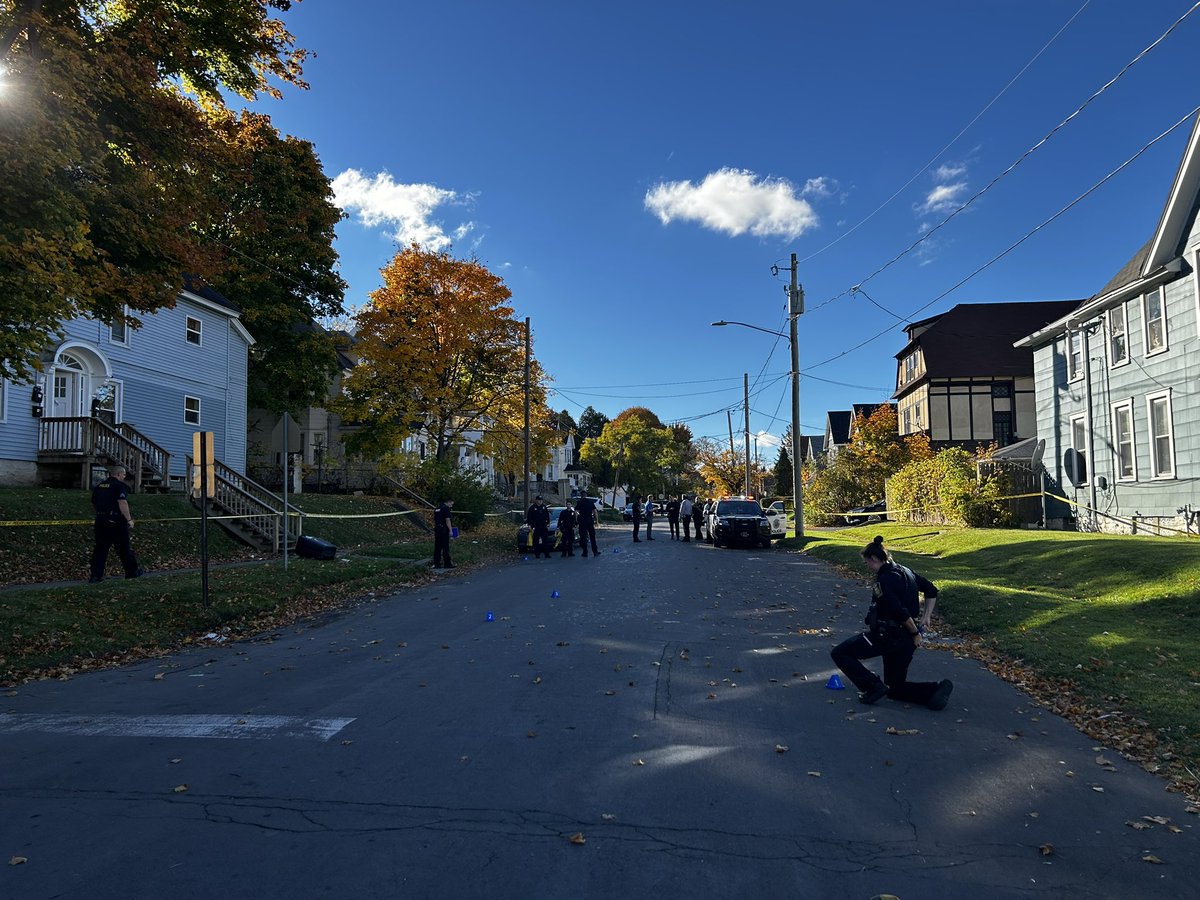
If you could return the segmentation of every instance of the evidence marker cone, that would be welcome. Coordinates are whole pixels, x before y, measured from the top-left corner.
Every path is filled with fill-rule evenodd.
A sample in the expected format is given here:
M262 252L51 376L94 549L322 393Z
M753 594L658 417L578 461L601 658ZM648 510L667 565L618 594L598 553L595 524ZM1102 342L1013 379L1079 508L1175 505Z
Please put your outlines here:
M828 680L826 687L831 690L844 690L845 687L837 673L834 673Z
M553 590L550 595L551 599L556 599L560 597L560 592L557 590Z

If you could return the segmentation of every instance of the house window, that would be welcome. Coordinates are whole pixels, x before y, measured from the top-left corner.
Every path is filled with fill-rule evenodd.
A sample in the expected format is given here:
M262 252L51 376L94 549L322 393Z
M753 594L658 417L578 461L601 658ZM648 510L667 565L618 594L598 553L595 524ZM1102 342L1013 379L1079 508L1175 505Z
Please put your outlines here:
M202 323L200 319L192 316L186 316L185 333L187 342L197 345L201 344Z
M1134 438L1133 403L1129 400L1112 406L1113 432L1113 443L1117 481L1137 481Z
M1003 382L1005 383L993 383L991 387L991 396L995 398L1012 398L1013 388L1011 383Z
M1069 333L1068 342L1068 378L1072 381L1082 378L1084 374L1082 362L1082 344L1083 338L1082 331L1074 331Z
M1085 417L1081 416L1071 419L1071 447L1067 457L1068 463L1067 474L1073 485L1079 486L1087 483L1089 459L1088 446L1088 438Z
M1146 356L1167 350L1166 324L1163 307L1163 291L1161 287L1149 292L1143 296L1143 309L1145 350Z
M903 412L903 434L909 434L912 430L912 408L906 407Z
M200 417L201 403L200 398L188 396L184 397L184 419L186 424L195 425L200 425Z
M1169 391L1147 397L1148 417L1149 421L1151 474L1153 478L1174 478L1174 463L1173 424Z
M1013 442L1014 434L1012 411L994 411L992 415L993 421L993 442L1002 447L1007 446Z
M1113 367L1123 365L1129 361L1127 334L1128 328L1126 305L1122 304L1107 310L1109 365Z
M912 381L916 375L916 353L908 355L904 361L904 379L905 383Z

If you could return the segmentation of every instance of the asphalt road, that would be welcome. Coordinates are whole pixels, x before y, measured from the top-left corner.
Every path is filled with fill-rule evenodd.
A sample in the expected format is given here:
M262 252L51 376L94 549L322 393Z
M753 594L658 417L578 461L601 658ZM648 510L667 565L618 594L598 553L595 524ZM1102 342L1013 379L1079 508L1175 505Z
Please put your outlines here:
M857 629L868 598L866 586L798 553L722 549L667 541L664 527L654 545L630 543L626 529L602 528L600 558L521 561L485 571L455 573L319 623L83 677L25 685L0 697L0 863L0 891L5 900L48 898L606 898L646 896L852 898L1162 897L1195 897L1200 879L1200 822L1162 782L1094 742L951 648L918 652L913 677L956 681L949 707L938 713L893 702L863 707L852 690L828 690L831 646Z

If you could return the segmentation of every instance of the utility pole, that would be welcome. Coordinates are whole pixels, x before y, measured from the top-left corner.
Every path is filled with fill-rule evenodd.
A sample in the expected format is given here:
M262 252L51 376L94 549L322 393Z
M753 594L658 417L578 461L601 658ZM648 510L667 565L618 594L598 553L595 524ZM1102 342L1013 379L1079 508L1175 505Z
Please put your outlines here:
M524 375L524 509L528 509L530 505L530 487L529 483L531 459L530 410L531 345L530 316L525 318L525 350Z
M744 454L745 458L744 477L744 495L749 496L751 492L750 487L751 470L750 457L749 401L748 392L748 373L744 373Z
M792 380L792 453L795 537L804 538L803 486L800 427L800 380L798 342L798 317L803 311L803 291L798 282L798 272L797 253L792 253L790 259L789 322Z

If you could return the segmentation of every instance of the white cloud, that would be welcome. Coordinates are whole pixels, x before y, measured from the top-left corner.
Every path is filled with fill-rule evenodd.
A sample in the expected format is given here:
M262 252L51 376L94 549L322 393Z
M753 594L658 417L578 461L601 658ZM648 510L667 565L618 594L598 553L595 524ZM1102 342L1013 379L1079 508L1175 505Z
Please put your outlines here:
M801 192L801 196L807 197L826 198L836 195L840 190L840 185L836 179L821 176L807 180Z
M961 199L969 186L964 182L937 185L927 196L924 202L919 208L919 212L924 215L950 213L961 205Z
M751 171L724 168L709 174L700 184L684 181L660 183L645 194L644 207L657 216L664 225L676 220L695 222L706 228L733 236L749 233L759 237L777 236L794 239L818 224L818 217L810 204L803 197L807 193L825 197L820 191L833 190L825 179L811 179L799 193L791 182L784 179L760 178Z
M468 203L475 199L473 195L466 196L429 184L398 184L386 170L369 178L357 169L346 169L332 181L336 204L368 228L388 226L395 240L402 245L416 243L428 250L439 251L464 238L474 230L475 222L465 222L455 227L451 235L446 232L444 225L433 217L435 211L442 206Z
M961 177L965 175L968 167L964 164L942 164L935 170L933 178L937 182L947 182Z
M761 452L765 448L778 448L782 443L782 438L766 431L759 431L756 436L758 441L758 445Z

